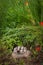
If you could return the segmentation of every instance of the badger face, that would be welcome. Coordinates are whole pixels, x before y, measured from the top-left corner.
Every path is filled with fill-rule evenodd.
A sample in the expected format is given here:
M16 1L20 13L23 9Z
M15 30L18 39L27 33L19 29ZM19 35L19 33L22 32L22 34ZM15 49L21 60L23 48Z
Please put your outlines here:
M27 48L26 50L26 47L20 46L22 47L19 46L14 48L14 53L21 53L21 54L26 52Z
M13 58L21 58L25 57L26 58L31 56L32 54L30 50L27 50L27 48L22 46L19 46L15 47L13 52L12 55Z

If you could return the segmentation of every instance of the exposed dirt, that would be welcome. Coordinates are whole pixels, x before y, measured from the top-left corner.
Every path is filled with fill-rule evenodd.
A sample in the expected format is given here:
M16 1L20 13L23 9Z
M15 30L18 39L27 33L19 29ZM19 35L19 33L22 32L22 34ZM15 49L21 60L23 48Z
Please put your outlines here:
M5 64L8 65L6 64L11 65L43 65L43 52L42 52L35 58L31 58L31 60L28 58L23 57L23 58L14 59L10 56L12 55L7 55L9 56L5 55L1 57L0 58L0 64L5 65Z
M28 57L28 58L24 57L22 58L13 59L11 54L8 54L8 53L7 54L3 52L5 51L6 49L5 49L2 51L2 49L0 50L0 53L2 53L2 54L0 54L0 65L43 65L43 52L40 52L37 57L36 57L35 58L31 56L31 57ZM4 53L4 54L3 54Z

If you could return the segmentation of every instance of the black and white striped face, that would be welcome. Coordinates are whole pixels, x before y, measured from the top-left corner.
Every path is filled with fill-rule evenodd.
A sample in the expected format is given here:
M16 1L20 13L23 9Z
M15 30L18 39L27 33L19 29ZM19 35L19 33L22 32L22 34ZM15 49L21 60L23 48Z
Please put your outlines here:
M25 48L27 47L19 46L17 47L15 47L14 50L15 53L25 53L27 49Z

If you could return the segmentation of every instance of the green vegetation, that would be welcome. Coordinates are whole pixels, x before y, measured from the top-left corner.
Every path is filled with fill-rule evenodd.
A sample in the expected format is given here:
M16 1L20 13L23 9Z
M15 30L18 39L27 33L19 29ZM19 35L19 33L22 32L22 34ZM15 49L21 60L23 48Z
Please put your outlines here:
M43 17L42 12L43 8L42 10L43 6L43 2L39 0L0 0L0 52L1 50L0 55L0 59L3 55L4 58L4 55L8 55L12 53L12 51L15 46L16 45L18 45L23 46L21 45L28 47L26 46L30 45L30 47L34 48L31 50L34 50L35 45L38 44L42 47L43 47L43 26L40 26L39 23L41 21L43 21ZM24 65L23 62L22 60L21 65L23 64ZM5 65L8 65L8 63L6 64L5 62ZM43 52L43 49L42 50Z

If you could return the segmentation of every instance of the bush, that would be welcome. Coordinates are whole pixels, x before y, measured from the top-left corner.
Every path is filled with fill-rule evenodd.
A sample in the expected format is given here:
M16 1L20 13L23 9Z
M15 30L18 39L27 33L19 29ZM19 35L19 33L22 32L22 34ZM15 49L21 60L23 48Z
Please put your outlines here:
M4 30L4 32L3 36L1 40L3 44L7 46L8 49L12 50L13 48L14 47L16 46L14 45L21 45L19 46L23 45L26 46L27 45L34 46L36 44L41 44L39 45L43 46L42 42L43 44L42 39L42 32L40 27L32 26L27 27L17 28L9 29L11 28ZM8 32L8 30L9 30L9 31Z

